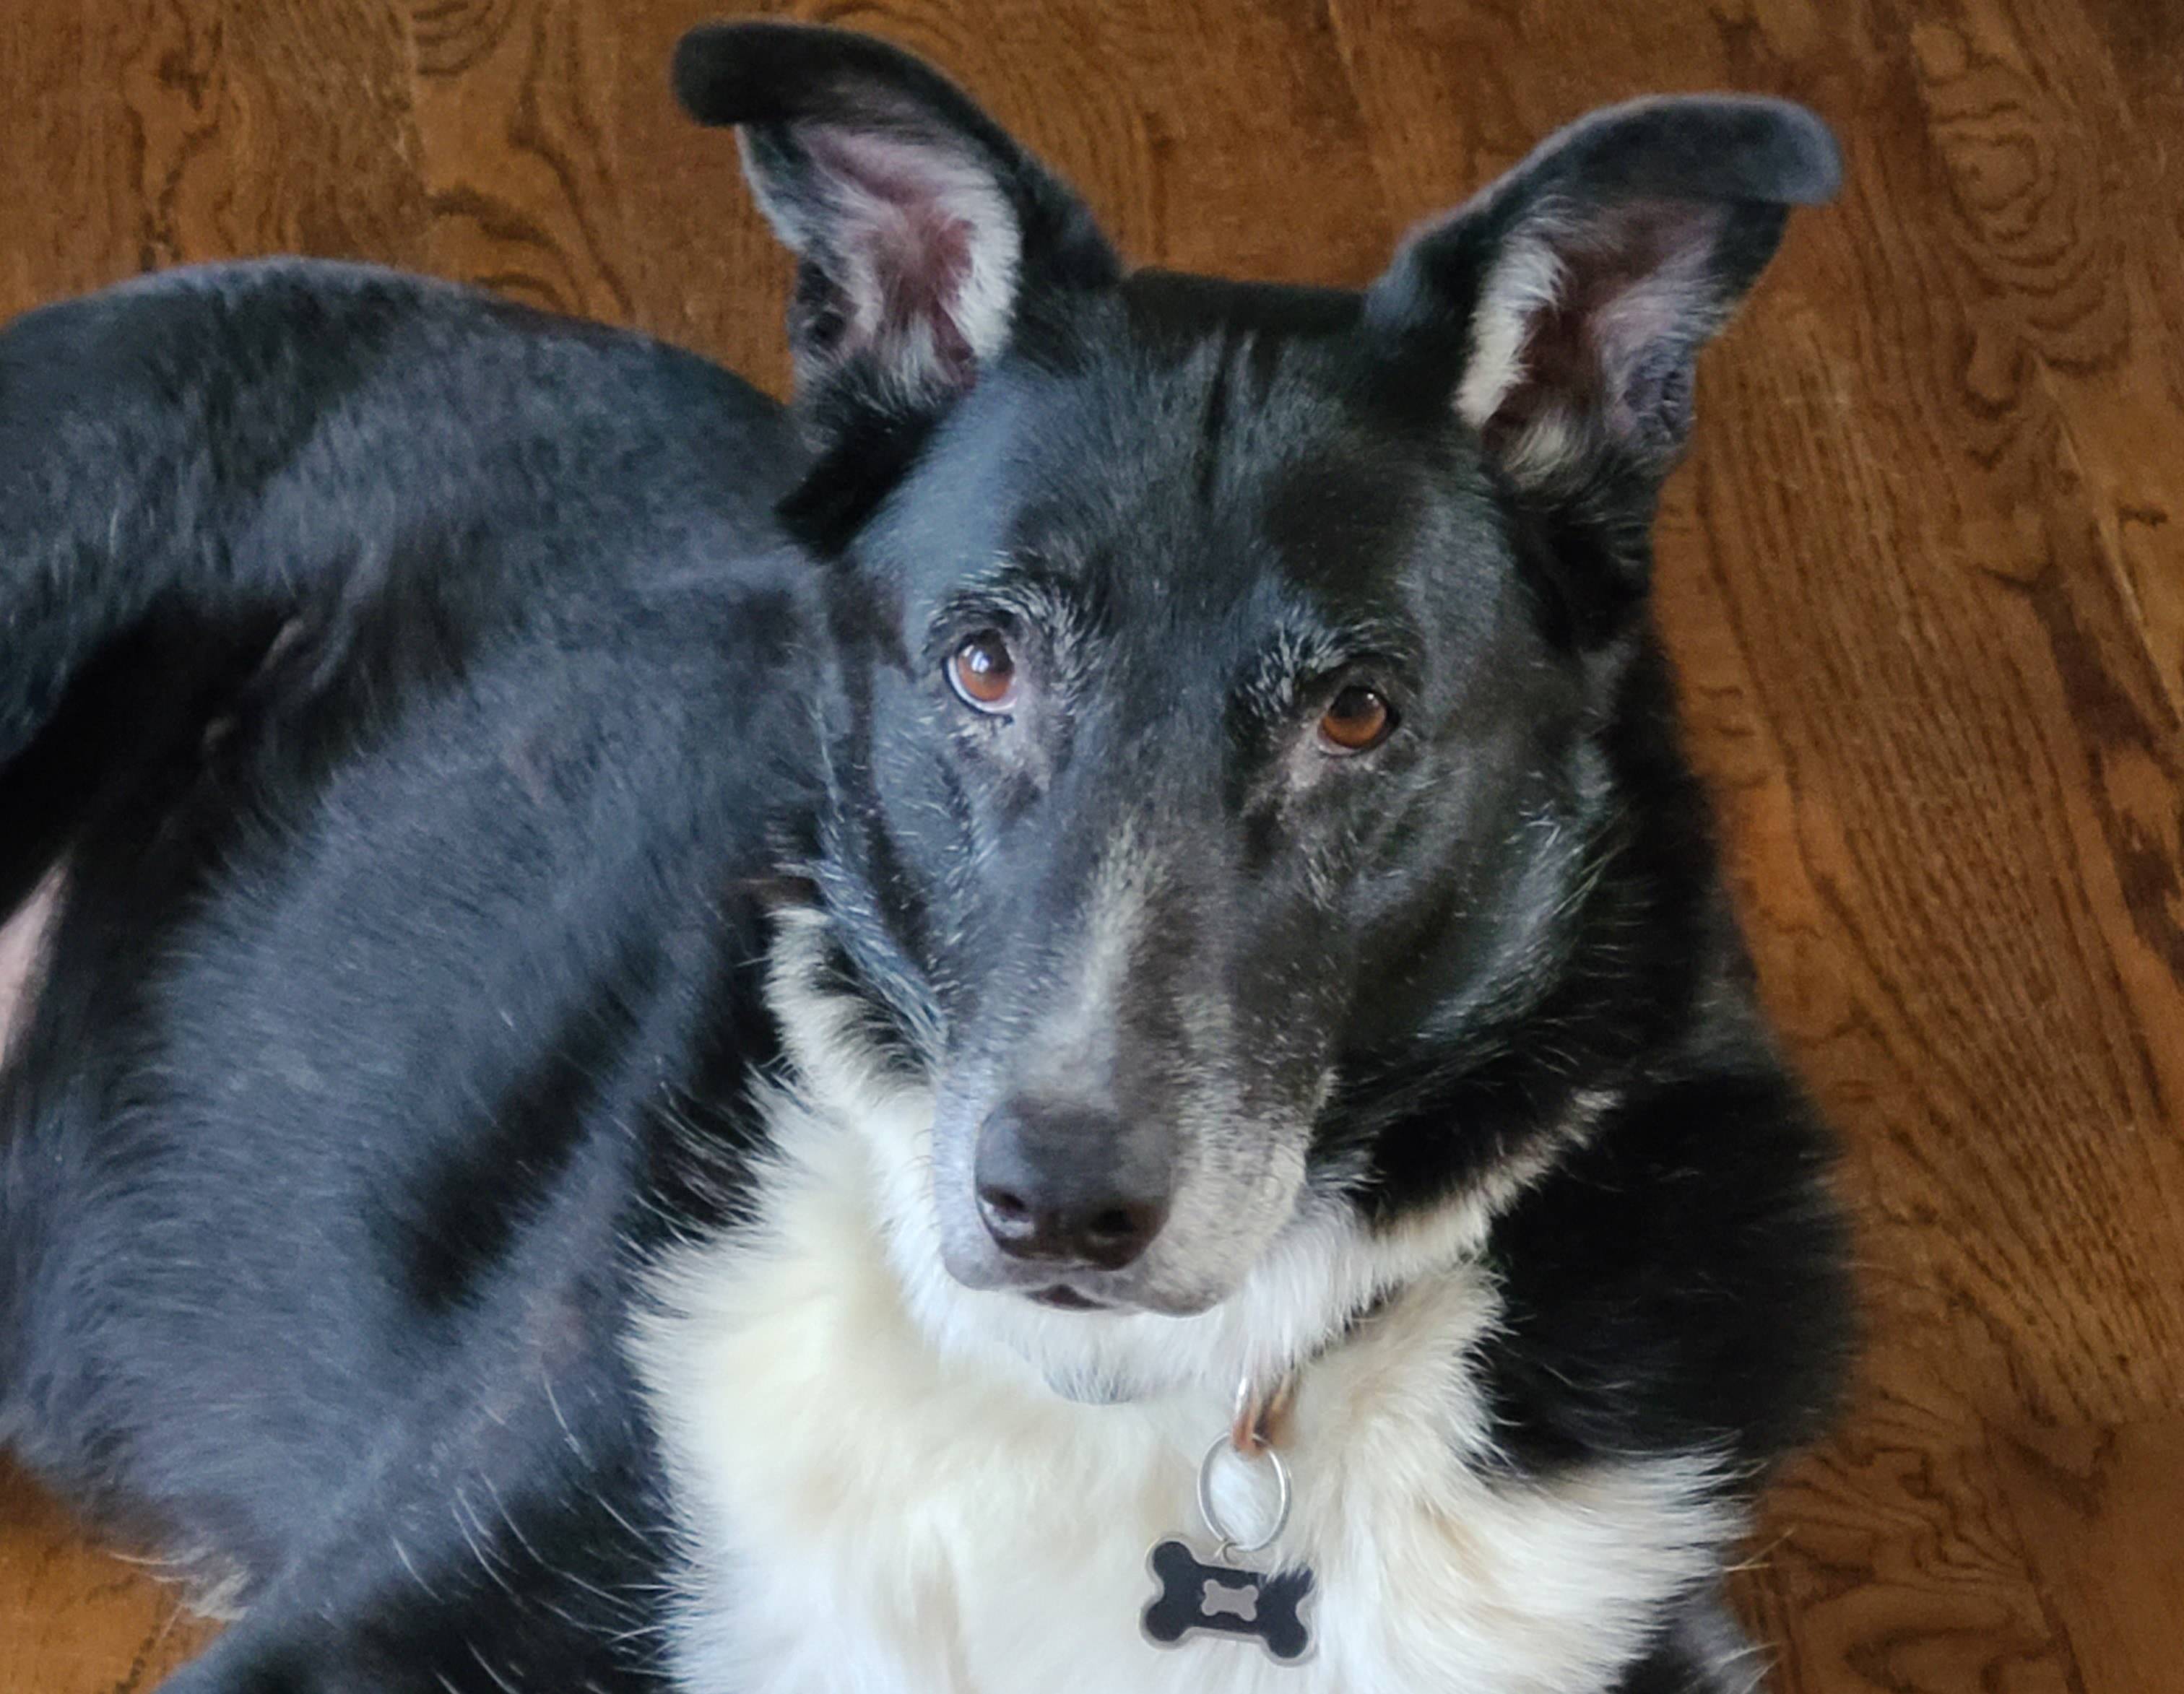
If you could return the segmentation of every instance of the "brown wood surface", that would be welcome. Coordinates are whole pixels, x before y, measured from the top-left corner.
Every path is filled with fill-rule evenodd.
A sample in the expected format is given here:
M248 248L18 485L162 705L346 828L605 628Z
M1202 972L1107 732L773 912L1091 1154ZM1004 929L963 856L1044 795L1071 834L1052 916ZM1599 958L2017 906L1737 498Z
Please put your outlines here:
M1662 517L1659 614L1681 666L1695 750L1718 794L1769 1002L1851 1151L1843 1181L1859 1218L1871 1340L1854 1416L1774 1496L1740 1591L1777 1650L1783 1694L2152 1694L2184 1687L2184 3L2157 0L889 0L819 8L936 55L1084 187L1126 250L1142 261L1346 284L1369 278L1406 223L1453 201L1586 106L1649 90L1736 86L1802 97L1838 125L1851 166L1843 200L1797 223L1776 272L1704 372L1697 443ZM686 128L665 97L662 65L699 0L10 0L0 33L0 313L179 262L285 249L359 256L423 268L666 335L780 387L783 259L753 215L727 140ZM83 1694L146 1687L197 1638L151 1580L85 1546L20 1481L0 1478L0 1694Z

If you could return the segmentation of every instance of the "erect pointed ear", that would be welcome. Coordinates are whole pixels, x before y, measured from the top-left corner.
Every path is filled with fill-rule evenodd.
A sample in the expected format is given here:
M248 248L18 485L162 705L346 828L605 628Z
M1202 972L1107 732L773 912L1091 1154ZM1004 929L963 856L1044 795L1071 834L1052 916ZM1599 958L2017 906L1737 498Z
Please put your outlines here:
M682 38L674 59L674 86L685 109L705 124L737 125L747 173L764 213L800 261L788 323L800 396L823 441L933 411L975 382L980 368L1006 345L1026 304L1050 291L1099 287L1116 279L1117 262L1081 203L945 77L911 55L873 37L820 27L758 21L699 27Z
M1776 249L1790 206L1826 201L1840 184L1840 155L1827 127L1806 109L1769 98L1695 97L1646 100L1598 112L1559 133L1468 205L1413 233L1368 296L1368 320L1403 337L1436 342L1453 353L1455 409L1520 489L1611 509L1643 501L1646 508L1688 437L1696 356L1725 321Z

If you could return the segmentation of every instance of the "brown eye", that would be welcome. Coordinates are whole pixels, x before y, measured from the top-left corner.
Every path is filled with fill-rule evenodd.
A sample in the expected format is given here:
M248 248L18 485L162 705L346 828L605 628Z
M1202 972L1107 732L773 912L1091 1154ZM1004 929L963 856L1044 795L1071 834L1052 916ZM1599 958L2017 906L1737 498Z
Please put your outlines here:
M1373 748L1384 740L1394 727L1394 713L1384 699L1375 690L1360 684L1344 688L1329 705L1318 724L1320 737L1329 750L1346 754L1361 753Z
M989 713L1004 712L1013 702L1017 691L1017 675L1013 660L1000 633L988 629L969 638L952 654L948 665L948 678L956 694L974 710Z

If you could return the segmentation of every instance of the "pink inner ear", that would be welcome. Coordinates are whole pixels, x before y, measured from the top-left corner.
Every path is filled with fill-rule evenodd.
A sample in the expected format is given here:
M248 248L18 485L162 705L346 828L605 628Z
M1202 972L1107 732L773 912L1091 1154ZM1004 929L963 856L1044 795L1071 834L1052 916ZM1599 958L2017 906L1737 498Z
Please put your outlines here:
M802 137L828 202L828 244L842 265L846 351L871 352L892 365L920 367L952 387L968 384L978 359L994 352L1003 334L1016 265L1017 231L1006 199L980 168L942 146L906 137L824 128Z
M1518 373L1484 426L1489 441L1513 449L1526 432L1551 422L1567 432L1623 437L1642 426L1633 408L1634 378L1663 356L1687 355L1711 331L1720 304L1706 271L1727 216L1720 206L1659 199L1630 203L1548 238L1558 267L1553 296L1533 308L1519 342Z
M930 205L922 203L904 209L902 240L875 247L874 265L882 297L882 339L911 337L923 325L932 335L933 355L950 378L968 381L974 374L975 359L958 312L968 280L972 231L968 225L938 214Z
M1594 334L1611 395L1628 396L1628 378L1633 371L1663 350L1691 350L1715 328L1721 308L1719 291L1709 277L1709 267L1728 218L1721 206L1684 202L1640 202L1624 209L1619 219L1627 227L1610 236L1622 258L1612 286L1596 309Z

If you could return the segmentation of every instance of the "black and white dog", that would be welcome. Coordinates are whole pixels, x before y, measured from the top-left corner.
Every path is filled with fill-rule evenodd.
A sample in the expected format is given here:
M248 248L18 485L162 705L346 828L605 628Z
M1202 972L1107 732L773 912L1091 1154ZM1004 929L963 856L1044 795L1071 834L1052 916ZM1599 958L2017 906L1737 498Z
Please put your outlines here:
M0 343L0 1437L36 1472L240 1607L242 1619L172 1686L198 1694L682 1689L717 1694L1563 1694L1746 1689L1758 1675L1718 1586L1767 1466L1825 1417L1847 1345L1845 1245L1820 1132L1760 1020L1646 611L1652 507L1687 432L1695 359L1772 254L1789 208L1831 193L1837 154L1809 114L1762 99L1664 99L1598 114L1409 242L1362 294L1125 271L1078 200L933 70L863 36L748 24L687 39L677 86L699 119L736 126L762 205L796 254L794 415L690 355L407 276L296 261L181 272L30 315Z

